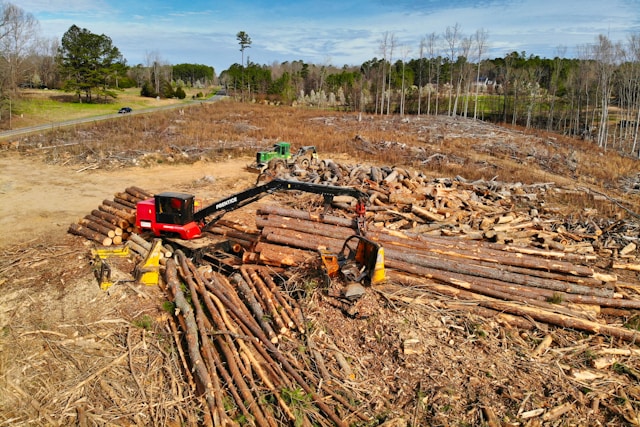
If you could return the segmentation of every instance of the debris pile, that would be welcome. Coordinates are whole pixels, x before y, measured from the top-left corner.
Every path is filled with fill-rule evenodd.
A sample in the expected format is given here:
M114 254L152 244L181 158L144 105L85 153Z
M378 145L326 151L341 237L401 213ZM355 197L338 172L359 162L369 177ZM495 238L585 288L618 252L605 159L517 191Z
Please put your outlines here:
M184 371L189 375L193 374L204 389L208 410L204 417L205 425L231 425L233 420L244 418L262 426L293 425L330 425L345 426L356 420L368 421L368 417L354 404L356 397L326 374L323 379L321 368L326 371L324 359L319 352L307 347L312 343L301 339L306 333L301 311L296 301L280 290L272 278L273 270L257 267L243 267L229 278L214 272L203 272L179 250L173 259L168 260L166 270L167 287L176 307L176 317L181 333L176 333L177 347L182 348L185 339L189 360Z

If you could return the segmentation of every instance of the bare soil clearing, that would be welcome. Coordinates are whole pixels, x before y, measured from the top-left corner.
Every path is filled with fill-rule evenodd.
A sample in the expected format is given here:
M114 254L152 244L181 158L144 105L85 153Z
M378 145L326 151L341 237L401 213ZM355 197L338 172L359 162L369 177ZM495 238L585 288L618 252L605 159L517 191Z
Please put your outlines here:
M63 165L44 162L40 157L0 151L0 401L0 425L176 425L180 419L196 424L204 400L190 387L173 342L164 295L158 288L124 284L103 292L98 288L87 253L91 244L67 233L68 225L92 210L104 199L132 184L153 192L168 190L189 192L206 199L219 198L252 186L256 176L243 170L250 157L179 164L164 163L149 167L93 169L76 157ZM399 304L379 293L367 301L374 315L366 319L348 319L317 295L307 299L305 319L314 324L313 339L321 343L334 366L339 355L348 360L353 371L342 378L363 408L377 415L367 424L349 418L352 425L485 425L490 426L639 425L638 346L598 336L539 324L532 330L516 329L470 312L466 304L433 292L427 304ZM364 153L385 152L381 147L391 147L394 162L421 160L423 169L445 162L453 173L482 169L498 175L524 161L541 178L585 185L595 178L577 175L559 143L489 125L445 120L423 121L408 131L406 122L381 122L375 133L349 115L307 120L308 127L323 126L327 135L335 131L344 135L342 142ZM251 222L255 205L232 213L228 217ZM420 343L418 352L403 352L403 344L413 339ZM401 131L406 132L408 141L419 136L420 148L402 144ZM247 129L251 114L244 114L233 128ZM360 157L338 150L332 157L361 161ZM469 151L444 149L460 138ZM637 287L637 273L624 272L626 282ZM471 128L477 134L465 136Z
M93 170L48 164L36 158L21 157L11 153L3 153L0 157L0 196L2 200L0 207L1 248L36 238L53 231L57 235L65 233L70 223L94 209L102 200L130 185L135 185L153 192L168 191L180 191L189 192L203 198L216 196L221 197L248 187L254 183L256 176L243 170L248 159L237 159L215 164L200 162L187 165L161 165L154 167L107 171Z

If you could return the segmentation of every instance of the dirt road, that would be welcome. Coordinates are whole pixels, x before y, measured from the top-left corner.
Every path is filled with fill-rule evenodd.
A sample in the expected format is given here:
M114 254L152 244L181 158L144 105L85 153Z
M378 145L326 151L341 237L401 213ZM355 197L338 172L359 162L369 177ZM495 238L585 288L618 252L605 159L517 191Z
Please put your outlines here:
M8 152L0 154L0 239L0 248L33 239L66 232L68 226L99 206L104 199L112 199L114 193L133 185L155 192L166 191L181 191L193 193L202 198L221 197L251 186L255 180L255 175L243 169L250 159L235 159L220 163L199 163L188 165L160 166L148 168L131 168L108 171L56 166L44 163L39 160Z

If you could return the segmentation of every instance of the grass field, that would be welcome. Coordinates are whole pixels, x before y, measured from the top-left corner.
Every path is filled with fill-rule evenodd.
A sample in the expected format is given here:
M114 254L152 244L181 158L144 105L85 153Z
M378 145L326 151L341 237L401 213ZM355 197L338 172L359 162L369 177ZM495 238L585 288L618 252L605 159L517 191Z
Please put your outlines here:
M160 99L141 97L139 88L132 88L120 91L117 98L102 103L78 103L75 94L57 90L48 90L30 89L21 92L19 97L11 102L11 123L7 117L3 116L0 125L3 129L14 129L76 119L116 113L122 107L131 107L134 111L148 108L159 107L180 103L188 103L197 92L205 92L201 89L194 89L186 90L187 96L184 100L174 99Z

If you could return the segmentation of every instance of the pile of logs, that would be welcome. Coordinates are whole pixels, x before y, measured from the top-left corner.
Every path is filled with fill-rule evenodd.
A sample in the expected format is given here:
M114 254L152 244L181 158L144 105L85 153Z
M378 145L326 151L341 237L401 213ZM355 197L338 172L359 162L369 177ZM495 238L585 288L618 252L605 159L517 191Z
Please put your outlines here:
M614 337L631 342L638 340L637 331L619 326L621 318L640 308L637 288L618 281L616 276L600 272L592 265L605 248L604 237L619 247L610 254L635 258L635 247L624 246L611 234L615 227L605 227L590 218L581 224L567 224L541 204L545 192L556 190L552 184L510 185L493 181L468 183L463 178L434 180L406 169L340 165L324 159L317 171L294 171L296 176L283 178L329 184L354 186L368 193L367 237L384 247L387 282L366 291L384 295L388 300L429 307L437 297L452 303L462 300L466 309L510 325L531 329L541 322ZM224 275L207 266L194 264L180 249L168 255L162 266L166 294L176 308L170 322L190 386L203 394L206 425L234 424L232 420L251 419L257 425L347 425L370 420L351 403L358 400L339 378L332 364L323 358L306 332L300 305L277 285L279 277L287 277L287 269L319 261L318 248L323 247L337 253L356 229L352 211L343 216L337 215L353 207L350 199L334 198L335 212L321 214L270 204L260 205L253 228L221 219L206 231L226 237L242 252L242 263L233 274ZM136 202L152 195L132 186L70 228L70 232L82 235L105 246L116 243L114 237L128 235ZM129 243L141 256L149 246L139 235L129 234ZM304 198L296 197L292 204L299 206ZM604 320L613 317L615 324Z
M446 236L456 236L467 239L482 240L583 254L596 253L613 256L635 256L638 252L635 244L629 245L640 238L638 226L626 233L617 219L592 218L587 214L582 218L567 218L547 206L545 200L550 195L589 191L558 188L552 183L525 184L482 180L470 182L461 177L449 178L430 178L421 172L399 167L380 167L364 165L347 165L324 159L316 170L308 171L298 170L281 178L343 186L353 186L368 192L370 196L369 210L376 213L370 220L387 229L411 231L415 233Z
M298 425L345 426L356 420L369 421L351 402L354 400L348 391L323 376L320 370L325 364L319 352L308 352L305 348L312 345L300 340L306 331L300 309L296 302L278 288L272 277L274 269L255 266L245 266L229 277L213 272L204 272L178 250L172 259L167 261L165 275L169 295L175 306L177 325L171 321L178 349L187 348L187 354L181 354L191 386L199 386L206 401L204 419L204 425L235 425L233 421L242 418L261 426Z
M600 273L585 265L590 256L559 251L402 232L370 227L366 237L380 243L384 250L389 282L377 289L391 297L412 303L429 303L424 292L432 292L456 298L475 301L480 306L493 310L493 314L509 313L555 325L609 335L633 342L639 338L636 331L605 324L599 316L602 312L619 314L624 311L640 309L640 301L635 293L628 294L614 275ZM283 265L285 258L291 264L317 257L317 249L322 246L337 254L347 237L355 233L351 219L328 216L318 217L303 211L268 205L260 208L256 221L264 242L255 246L255 251L266 250L268 254L252 253L248 258L269 265Z
M115 194L113 200L109 200L105 199L99 206L76 223L70 225L68 232L80 236L84 237L103 246L119 245L126 241L135 224L136 206L137 202L143 200L153 197L153 195L146 191L137 187L133 186L121 192Z

